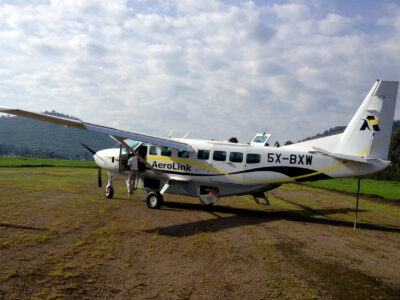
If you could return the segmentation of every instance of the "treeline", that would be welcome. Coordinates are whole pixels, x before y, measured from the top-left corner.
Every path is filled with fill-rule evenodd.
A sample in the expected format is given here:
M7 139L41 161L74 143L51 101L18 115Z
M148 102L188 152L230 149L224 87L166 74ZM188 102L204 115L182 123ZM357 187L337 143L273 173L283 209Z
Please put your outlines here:
M79 155L66 155L60 154L50 150L42 149L30 149L26 147L20 147L13 145L0 144L0 155L27 157L38 158L52 158L61 159L84 160L90 160L90 154L86 153Z
M306 138L298 142L301 142L315 139L328 136L343 133L346 128L346 126L336 126L336 127L326 130L322 133L319 133L313 136L309 137ZM400 120L394 120L392 128L392 136L399 128L400 130ZM284 144L292 144L292 142L291 141L288 141Z
M103 134L64 126L21 117L16 117L0 116L0 155L10 155L40 158L54 158L80 160L85 159L91 160L92 156L80 143L81 142L96 150L114 147L115 143L109 136ZM56 116L76 120L80 120L73 116L52 111L47 111L44 113Z
M322 133L318 133L317 135L305 138L306 139L301 140L301 142L315 139L327 136L343 133L346 128L346 126L337 126L328 130L326 130ZM400 121L399 122L400 124Z
M65 118L74 120L81 121L80 119L71 115L61 113L54 111L56 110L48 111L47 110L43 113L46 114L51 115L53 116Z
M387 180L400 181L400 128L396 130L392 136L389 153L388 159L392 162L392 165L384 170L376 174L371 176L370 178L381 180Z

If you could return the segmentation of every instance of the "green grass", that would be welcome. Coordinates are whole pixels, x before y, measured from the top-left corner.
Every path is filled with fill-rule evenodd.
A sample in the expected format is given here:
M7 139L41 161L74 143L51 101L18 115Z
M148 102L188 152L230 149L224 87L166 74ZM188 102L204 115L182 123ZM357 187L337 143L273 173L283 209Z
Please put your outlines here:
M70 160L50 159L34 158L14 157L4 156L0 156L0 167L69 167L92 168L97 168L96 164L92 161L84 161Z
M360 202L360 223L381 225L388 231L368 230L353 231L350 226L354 216L353 211L341 213L340 208L354 208L355 196L341 194L305 185L289 184L279 187L287 193L279 195L278 190L270 193L271 206L257 205L250 195L223 199L213 206L221 209L206 211L199 208L188 209L165 205L161 211L148 210L143 202L143 196L139 191L132 197L127 196L124 178L115 179L115 198L111 200L104 197L103 190L96 187L97 169L88 168L44 167L40 168L0 168L0 250L3 254L0 260L0 288L3 298L56 299L107 298L113 297L143 299L158 298L152 283L157 281L163 298L214 298L221 294L226 298L311 299L317 298L348 299L355 298L396 299L386 287L368 277L356 267L365 261L362 254L377 250L376 265L399 251L398 234L400 207L367 199ZM197 199L166 194L166 202L198 203ZM316 210L319 215L285 201L290 200ZM342 246L331 246L330 235L334 232ZM257 267L247 279L243 281L248 269ZM310 249L317 245L318 256L314 257ZM341 252L340 248L354 248L354 257L351 251ZM222 206L241 208L237 210L222 210ZM250 289L257 290L257 296L247 294ZM160 272L154 273L154 266L159 266ZM250 213L257 209L266 213ZM196 281L188 274L196 274ZM328 216L330 220L318 220ZM390 271L382 276L390 276Z
M369 179L362 179L360 187L360 194L371 196L375 196L383 198L389 200L400 202L400 182L396 181L381 181ZM306 182L302 184L304 184L320 188L323 188L342 192L355 193L357 192L357 185L358 179L352 178L344 178L342 179L336 179L324 180L312 182Z

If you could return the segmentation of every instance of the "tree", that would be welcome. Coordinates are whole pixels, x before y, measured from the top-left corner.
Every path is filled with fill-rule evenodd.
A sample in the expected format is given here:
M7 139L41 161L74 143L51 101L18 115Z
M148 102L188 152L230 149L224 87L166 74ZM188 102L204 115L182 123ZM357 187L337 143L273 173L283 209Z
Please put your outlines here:
M389 152L389 157L392 161L392 162L396 161L400 161L400 128L396 130L396 132L392 135L391 142Z
M228 141L232 143L238 143L238 139L235 137L231 137Z
M393 166L392 167L394 174L393 178L394 177L398 177L396 178L399 179L400 171L400 128L396 130L396 131L392 136L389 153L389 157L392 162Z

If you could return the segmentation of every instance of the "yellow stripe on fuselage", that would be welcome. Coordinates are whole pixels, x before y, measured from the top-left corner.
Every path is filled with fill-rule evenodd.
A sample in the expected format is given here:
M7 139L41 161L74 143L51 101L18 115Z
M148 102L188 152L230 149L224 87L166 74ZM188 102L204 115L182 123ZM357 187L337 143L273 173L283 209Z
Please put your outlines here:
M293 177L276 179L263 180L249 179L243 178L233 175L221 170L208 165L188 160L180 159L174 159L167 157L150 157L152 158L147 158L147 160L158 161L166 161L171 162L184 163L193 165L214 171L219 173L239 180L251 182L268 183L279 182L304 178L313 176L332 170L337 168L345 164L347 162L345 162L324 170L303 175Z

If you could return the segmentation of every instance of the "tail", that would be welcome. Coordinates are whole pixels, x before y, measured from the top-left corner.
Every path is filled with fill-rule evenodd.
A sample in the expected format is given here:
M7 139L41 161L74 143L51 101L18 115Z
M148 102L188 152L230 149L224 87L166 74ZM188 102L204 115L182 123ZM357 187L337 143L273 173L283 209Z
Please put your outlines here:
M381 81L377 80L341 136L335 152L341 154L361 157L359 158L387 159L390 144L397 94L399 82L389 81Z

